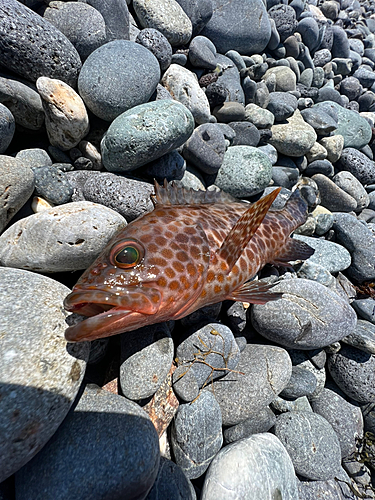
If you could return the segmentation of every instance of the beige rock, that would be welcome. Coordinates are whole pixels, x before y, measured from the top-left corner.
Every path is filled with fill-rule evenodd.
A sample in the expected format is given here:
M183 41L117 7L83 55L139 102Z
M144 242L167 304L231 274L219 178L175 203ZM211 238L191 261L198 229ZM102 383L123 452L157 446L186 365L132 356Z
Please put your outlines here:
M311 163L314 161L318 160L322 160L327 158L327 151L322 145L317 142L316 141L310 150L310 151L306 153L306 157L308 162Z
M370 124L373 128L375 125L375 113L373 112L360 112L359 115L366 119Z
M38 213L48 209L52 208L54 205L50 203L46 200L43 198L38 196L34 196L32 202L31 207L34 213Z
M58 147L63 150L68 150L77 145L85 136L89 130L89 123L86 109L82 99L72 88L65 83L59 80L46 77L39 77L36 83L37 88L42 100L43 107L45 114L45 119L47 132L51 145Z
M276 79L276 91L284 92L296 90L296 76L292 69L286 66L278 66L268 69L262 78L266 83L271 75L275 75Z
M337 135L323 138L318 142L327 150L327 158L330 162L334 163L340 158L344 145L344 137L341 135Z
M320 205L319 205L313 210L312 214L315 218L316 217L321 214L332 214L332 212L326 208Z
M286 120L288 123L276 124L271 127L272 137L268 142L275 147L279 153L289 156L296 157L302 156L307 154L316 142L317 136L314 129L308 124L304 120L299 110L296 110L292 116Z
M253 103L251 103L245 106L245 116L244 120L253 123L258 129L262 129L271 127L274 123L274 115L268 110L260 107Z
M84 140L79 143L78 147L80 151L81 151L85 158L87 158L91 161L93 166L92 170L101 170L103 166L102 164L102 160L101 155L97 148L90 142L85 140Z

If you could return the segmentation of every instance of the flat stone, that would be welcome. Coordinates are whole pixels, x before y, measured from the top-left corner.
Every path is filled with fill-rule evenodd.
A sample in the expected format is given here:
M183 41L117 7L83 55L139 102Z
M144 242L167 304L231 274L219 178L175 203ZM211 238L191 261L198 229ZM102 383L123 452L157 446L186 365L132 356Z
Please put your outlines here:
M17 473L16 483L17 495L22 500L37 496L42 492L45 496L67 500L73 498L80 500L87 498L87 492L97 498L108 496L112 498L126 497L130 500L134 500L146 497L157 476L159 466L160 454L158 436L151 421L142 408L125 398L101 389L94 385L88 385L74 410L70 412L54 436L37 456ZM67 482L72 466L76 473Z
M24 149L19 151L16 155L17 160L22 161L23 165L32 168L36 167L36 168L44 166L52 166L52 161L48 153L44 149L38 148L32 148L28 149Z
M270 100L266 108L275 116L275 121L282 121L292 116L297 108L298 104L297 98L293 95L285 92L272 92L270 95Z
M359 211L365 208L369 205L369 197L366 191L363 186L355 176L350 172L346 172L342 171L337 173L333 178L333 182L343 190L355 199L357 203L356 211L360 212Z
M240 103L235 101L234 102L228 101L214 108L213 114L216 118L218 122L225 123L229 123L235 121L242 121L245 117L245 110L244 105Z
M7 149L11 142L13 138L15 130L15 119L11 112L7 107L0 103L0 154L4 153Z
M165 178L168 182L181 180L185 174L186 168L186 161L175 149L152 162L140 168L143 175L151 180L157 180L161 185L164 181Z
M305 351L298 349L289 349L288 352L291 358L293 365L311 372L317 380L317 385L315 390L309 397L310 399L318 396L325 386L326 382L326 372L325 367L327 356L325 350L321 349L314 351ZM302 410L301 406L299 410ZM312 411L311 406L310 409Z
M356 177L363 185L370 184L375 182L375 162L370 159L363 153L352 147L344 148L340 157L339 167L344 170L348 171Z
M144 165L181 146L190 136L194 129L194 119L190 111L180 103L173 100L160 100L135 107L119 116L110 126L102 140L101 145L102 160L106 169L110 171L129 171Z
M280 394L282 398L283 397L290 399L294 399L313 394L316 389L317 385L317 379L313 373L306 369L302 367L296 366L292 366L292 372L291 377L287 385Z
M313 107L311 108L307 108L301 111L301 114L304 120L315 129L316 133L320 135L327 135L337 129L338 123L332 116L327 113L322 109Z
M105 23L106 39L107 42L119 39L129 40L129 12L127 3L122 0L84 0L84 3L88 3L98 11L99 11L103 18Z
M331 211L336 212L351 212L357 208L357 204L356 200L342 189L329 178L322 174L315 174L312 178L316 183L319 189L321 201L321 205Z
M0 64L29 80L34 82L41 76L60 79L75 88L81 65L81 61L78 53L72 44L57 28L27 7L16 0L0 0L0 17L2 21L2 34L0 42Z
M349 252L339 244L322 239L299 235L295 235L294 238L304 242L316 250L314 253L306 262L315 263L325 268L331 273L337 273L346 269L351 265L351 257ZM333 224L333 217L332 222Z
M375 324L375 302L374 298L369 297L365 299L358 299L353 301L352 305L360 317L374 324Z
M112 121L122 113L133 107L148 101L154 92L160 79L160 67L158 61L151 51L137 43L125 40L115 40L104 45L95 50L86 60L79 75L78 84L79 93L87 107L97 116L107 121Z
M354 332L343 338L343 342L351 346L370 354L375 354L375 325L369 321L360 319L357 321L357 325Z
M189 60L193 66L200 68L210 69L211 70L215 69L217 64L216 59L216 48L212 41L207 38L203 36L194 37L189 46Z
M252 123L241 121L235 121L228 123L234 131L235 131L236 135L231 144L232 146L239 145L245 145L250 146L257 147L260 140L260 134L257 128ZM273 146L268 145L270 149Z
M290 457L277 437L269 433L263 433L254 435L224 447L215 457L207 473L203 487L201 500L235 500L239 498L246 500L263 500L267 498L281 498L285 500L294 500L298 498L297 485L297 480ZM238 468L233 469L233 464L237 464Z
M227 95L226 100L232 102L237 102L245 104L245 97L241 79L238 71L236 67L229 58L221 54L216 54L216 60L217 64L224 68L223 73L217 79L216 83L221 86L226 90Z
M65 417L80 387L89 355L89 343L69 344L65 341L64 334L67 325L65 320L68 315L62 305L64 297L69 293L69 288L45 276L13 268L0 268L1 296L0 328L3 333L0 354L0 365L2 376L2 396L0 406L1 451L0 466L0 483L18 470L40 451L55 433Z
M216 174L222 164L226 148L225 138L223 133L217 125L208 123L198 126L188 140L184 144L182 153L185 159L191 163L204 173L211 174Z
M213 13L213 6L211 0L177 0L179 4L189 18L192 24L193 30L193 36L197 35L203 28L211 18Z
M70 271L87 268L96 258L106 246L108 242L117 231L126 225L126 221L122 216L106 207L89 202L83 201L58 206L27 217L18 221L7 229L0 237L0 262L2 266L14 267L48 273Z
M258 410L248 418L236 425L224 429L223 433L224 437L224 441L226 445L241 439L247 438L254 434L257 434L269 431L274 426L276 419L276 417L272 410L267 406Z
M264 305L253 305L251 313L251 321L254 328L263 336L288 348L301 349L315 349L327 346L340 340L354 330L357 318L351 306L334 292L322 285L314 281L302 279L291 279L282 281L274 287L273 291L283 293L283 297L276 301L269 302Z

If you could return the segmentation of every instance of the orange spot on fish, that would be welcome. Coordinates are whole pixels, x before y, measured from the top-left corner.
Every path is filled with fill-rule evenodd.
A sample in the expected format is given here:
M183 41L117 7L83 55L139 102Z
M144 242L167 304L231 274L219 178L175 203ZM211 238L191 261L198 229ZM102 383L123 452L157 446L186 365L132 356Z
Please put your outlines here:
M172 266L177 272L182 273L184 270L185 269L183 265L178 261L173 261Z
M222 288L220 285L215 285L214 288L214 292L217 294L221 292Z
M166 249L163 249L161 253L162 253L163 257L165 257L167 259L172 259L173 257L173 252L168 248L164 248Z
M195 276L196 274L196 269L194 265L190 263L188 263L187 266L187 270L190 276Z
M167 281L164 277L160 277L157 281L157 284L162 287L165 287L167 285Z
M182 251L178 252L177 251L176 258L183 262L185 262L189 260L189 258L186 252Z
M207 294L206 290L205 289L203 290L202 291L200 295L201 298L205 298Z
M207 275L207 283L211 283L215 278L215 275L213 271L209 271Z
M174 278L176 274L174 270L171 268L169 267L165 269L165 274L170 278Z
M155 239L155 243L160 246L164 246L168 243L167 242L166 238L165 238L161 236L157 236Z
M175 281L170 282L168 288L171 290L175 291L179 289L180 287L180 283L179 285L178 281L174 280Z
M217 279L221 284L224 280L224 276L222 274L218 274Z

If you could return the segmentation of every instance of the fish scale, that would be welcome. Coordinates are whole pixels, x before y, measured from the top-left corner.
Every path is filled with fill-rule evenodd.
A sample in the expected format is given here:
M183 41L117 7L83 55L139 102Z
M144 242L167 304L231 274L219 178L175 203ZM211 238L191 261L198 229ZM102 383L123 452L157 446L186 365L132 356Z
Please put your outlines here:
M282 210L271 210L270 206L279 192L279 188L253 204L238 201L221 192L185 190L174 185L160 186L155 182L154 210L142 216L117 233L99 257L83 274L65 301L65 309L87 316L84 321L67 329L66 338L70 341L92 340L139 328L146 325L173 319L179 319L204 306L227 299L258 303L279 299L281 294L271 292L272 285L259 281L250 281L266 263L285 265L289 260L306 259L314 252L306 243L289 238L290 234L307 219L307 207L298 192L294 192Z

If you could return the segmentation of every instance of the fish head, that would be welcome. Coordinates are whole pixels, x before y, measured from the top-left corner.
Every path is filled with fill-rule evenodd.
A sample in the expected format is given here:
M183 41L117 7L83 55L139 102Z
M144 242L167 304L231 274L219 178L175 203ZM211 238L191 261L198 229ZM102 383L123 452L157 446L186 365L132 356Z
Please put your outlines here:
M66 310L87 316L85 320L67 329L65 335L66 339L73 342L96 339L135 329L142 326L172 319L190 306L198 296L203 286L210 259L210 250L205 232L192 218L179 216L173 208L163 207L143 216L130 224L116 235L97 259L83 274L63 303Z

